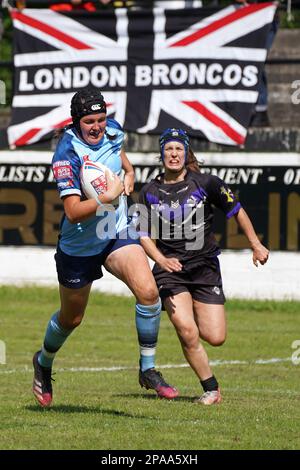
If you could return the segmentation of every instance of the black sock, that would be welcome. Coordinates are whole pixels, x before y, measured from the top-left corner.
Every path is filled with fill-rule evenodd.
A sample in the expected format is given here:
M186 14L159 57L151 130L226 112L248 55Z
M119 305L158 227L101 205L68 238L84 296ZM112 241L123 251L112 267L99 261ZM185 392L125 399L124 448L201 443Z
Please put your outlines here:
M209 391L214 391L218 390L218 383L214 375L213 376L203 381L200 381L201 384L203 388L204 392Z

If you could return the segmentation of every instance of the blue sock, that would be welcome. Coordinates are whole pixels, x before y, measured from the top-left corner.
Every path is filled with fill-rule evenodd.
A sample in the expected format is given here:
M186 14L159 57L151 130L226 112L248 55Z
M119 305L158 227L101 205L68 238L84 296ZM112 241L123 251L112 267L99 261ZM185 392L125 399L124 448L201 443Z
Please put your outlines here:
M159 329L161 308L160 298L157 303L153 305L146 305L136 304L136 325L140 350L140 369L143 371L155 367L155 355Z
M58 320L57 316L58 312L56 312L49 321L46 332L43 346L40 354L38 358L38 362L42 367L51 368L54 359L57 352L63 344L67 338L73 330L67 330L61 327Z

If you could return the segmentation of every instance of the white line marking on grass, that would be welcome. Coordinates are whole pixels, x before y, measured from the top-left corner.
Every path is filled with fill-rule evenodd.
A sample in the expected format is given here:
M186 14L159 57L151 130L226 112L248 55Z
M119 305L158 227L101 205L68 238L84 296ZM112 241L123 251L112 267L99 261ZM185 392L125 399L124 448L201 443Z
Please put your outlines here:
M210 361L210 366L237 365L261 365L278 363L283 362L292 362L291 356L286 358L281 358L259 359L252 361L228 360L218 360ZM56 372L111 372L127 370L137 370L139 367L129 366L115 366L111 367L79 367L63 368L55 369ZM32 372L32 368L26 366L19 369L0 370L0 374L11 374L21 372ZM158 365L157 368L162 369L170 369L191 367L186 363L181 364L172 364Z
M274 394L279 394L284 395L288 394L289 395L300 396L300 392L298 391L286 389L287 388L281 389L272 389L264 388L260 389L254 388L249 388L237 387L233 388L229 387L222 387L222 391L227 392L248 393L253 393Z

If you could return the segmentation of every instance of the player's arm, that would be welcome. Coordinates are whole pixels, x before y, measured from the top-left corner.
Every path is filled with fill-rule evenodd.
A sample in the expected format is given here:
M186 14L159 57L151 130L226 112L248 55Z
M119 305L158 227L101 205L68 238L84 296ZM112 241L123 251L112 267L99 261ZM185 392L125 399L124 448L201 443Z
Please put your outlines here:
M110 176L108 172L106 174L107 188L106 192L98 195L99 205L96 199L88 199L82 201L80 196L76 194L67 195L63 198L64 210L67 217L70 223L74 224L86 220L95 214L97 210L103 206L101 205L109 204L123 192L124 188L123 184L118 176L115 174L113 180ZM104 212L106 207L103 207Z
M124 150L122 149L120 153L121 158L122 162L122 167L125 173L124 180L124 191L127 196L131 195L130 194L134 189L134 176L135 176L133 167L128 158Z
M257 267L258 263L263 264L267 262L269 253L268 249L262 245L245 210L241 206L240 202L238 201L233 193L223 180L215 176L211 176L210 183L207 188L209 193L210 199L212 203L222 210L226 215L227 218L234 216L238 225L248 239L251 248L253 252L253 262Z
M139 222L137 224L139 228L138 232L140 236L140 241L143 248L147 255L156 263L163 269L168 272L181 271L182 266L178 259L174 258L169 258L165 257L161 251L157 247L154 241L150 238L151 230L151 206L148 199L146 194L149 187L149 185L144 186L139 195L139 202L142 207L147 210L140 210L139 218Z
M177 258L168 258L164 256L161 252L156 246L154 242L150 237L142 236L140 239L141 244L147 255L154 261L163 269L168 272L176 272L181 271L182 265Z
M261 243L248 216L246 212L243 208L240 208L238 212L234 215L238 225L248 239L251 248L253 252L253 257L252 255L254 265L258 267L258 262L263 265L267 262L269 254L269 250L263 245Z

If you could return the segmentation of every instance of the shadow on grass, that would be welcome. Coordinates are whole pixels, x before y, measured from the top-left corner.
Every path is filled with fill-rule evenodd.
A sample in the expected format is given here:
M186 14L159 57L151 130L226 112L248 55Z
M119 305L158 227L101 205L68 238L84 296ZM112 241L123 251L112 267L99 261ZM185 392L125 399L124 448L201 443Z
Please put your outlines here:
M122 398L126 397L129 398L141 398L149 400L160 400L168 402L189 402L191 403L195 401L200 396L195 396L191 397L187 396L180 396L176 398L169 400L162 398L161 398L154 394L149 394L145 393L141 394L135 393L124 393L120 394L115 394L112 396Z
M131 414L126 412L109 409L104 409L100 407L86 406L62 405L54 405L48 408L43 408L38 405L29 405L25 407L26 410L41 413L68 413L72 414L81 413L93 413L109 415L119 417L139 419L146 419L147 416Z

